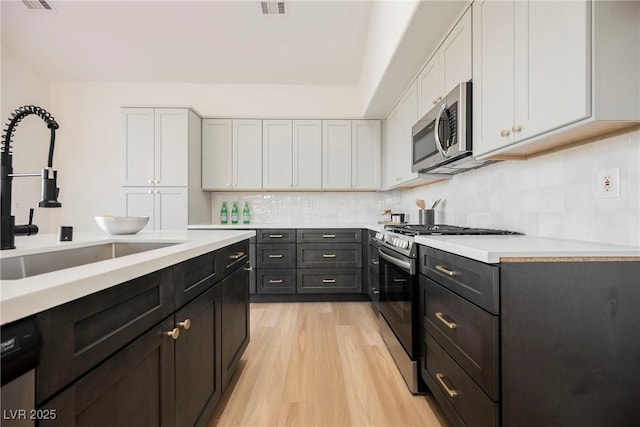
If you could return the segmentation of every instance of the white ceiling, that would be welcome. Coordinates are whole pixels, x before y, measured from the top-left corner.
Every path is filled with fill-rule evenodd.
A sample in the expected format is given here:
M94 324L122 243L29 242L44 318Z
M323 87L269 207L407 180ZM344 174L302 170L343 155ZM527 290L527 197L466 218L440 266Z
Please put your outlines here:
M29 10L21 1L2 0L2 41L40 70L51 80L248 84L353 85L359 81L372 5L372 1L286 0L287 16L264 16L259 1L238 0L230 1L74 1L48 0L55 10L51 12Z

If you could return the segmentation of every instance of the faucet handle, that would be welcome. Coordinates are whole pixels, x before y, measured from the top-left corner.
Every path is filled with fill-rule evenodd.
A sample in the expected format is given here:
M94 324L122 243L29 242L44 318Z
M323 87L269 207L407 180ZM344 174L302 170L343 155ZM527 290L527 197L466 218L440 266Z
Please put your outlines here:
M34 208L30 208L29 212L29 216L28 225L33 225Z

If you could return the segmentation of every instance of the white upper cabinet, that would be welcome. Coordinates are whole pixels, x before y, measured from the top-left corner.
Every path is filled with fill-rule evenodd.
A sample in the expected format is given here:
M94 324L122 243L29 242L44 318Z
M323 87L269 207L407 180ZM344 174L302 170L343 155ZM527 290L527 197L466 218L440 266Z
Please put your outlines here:
M381 185L380 172L381 134L381 125L379 120L352 120L351 160L352 164L351 175L351 189L356 190L379 190Z
M150 216L149 222L144 228L148 230L173 229L186 229L188 225L188 189L184 187L171 188L171 187L152 188L146 187L125 187L123 190L123 198L124 204L123 211L126 216Z
M640 119L640 78L640 52L637 48L640 37L640 2L560 1L518 1L500 2L480 0L473 3L473 114L474 156L526 157L637 124Z
M380 186L380 120L323 120L322 144L323 150L323 190L378 190Z
M146 108L123 108L121 112L122 128L122 146L121 155L122 169L122 186L188 186L189 123L188 110L184 109Z
M293 174L293 155L292 124L292 120L263 120L263 151L262 155L263 189L272 190L292 189L293 184L292 180Z
M321 120L293 120L293 188L297 190L320 190L322 187L322 124Z
M202 133L202 188L206 190L231 190L233 182L232 170L233 166L233 137L232 139L233 128L231 119L203 119L202 124L203 128Z
M450 91L460 83L472 79L472 10L470 7L459 20L438 49L427 63L417 78L418 102L418 117L422 117L426 113Z
M260 190L262 186L262 120L203 119L202 148L202 189L209 190L227 191L234 190Z

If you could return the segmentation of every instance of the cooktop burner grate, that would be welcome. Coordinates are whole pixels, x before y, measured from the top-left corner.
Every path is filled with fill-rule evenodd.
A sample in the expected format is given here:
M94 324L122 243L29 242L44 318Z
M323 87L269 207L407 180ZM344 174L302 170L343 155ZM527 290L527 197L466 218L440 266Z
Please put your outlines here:
M438 224L436 225L388 225L384 228L392 232L409 236L426 235L521 235L522 233L504 230L501 230L482 228L462 227L443 224Z

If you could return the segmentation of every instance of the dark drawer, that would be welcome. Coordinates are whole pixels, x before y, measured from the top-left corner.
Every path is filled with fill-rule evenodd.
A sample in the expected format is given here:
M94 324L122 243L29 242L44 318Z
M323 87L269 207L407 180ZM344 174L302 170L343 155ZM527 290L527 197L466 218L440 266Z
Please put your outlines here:
M247 239L233 244L221 249L222 277L225 277L237 269L244 266L249 261L250 247L249 240Z
M334 243L362 243L362 229L297 229L297 243L319 243L323 242Z
M218 281L222 278L220 260L221 251L214 251L178 264L174 266L175 300L175 308L177 309L209 288L214 283Z
M424 327L462 368L467 372L494 401L499 400L499 319L447 290L430 279L420 275L420 288L424 304L422 304L422 321Z
M330 269L306 269L297 271L297 293L362 293L362 274L360 269L346 269L342 270Z
M296 244L257 244L257 268L278 268L282 269L287 268L296 268Z
M457 294L477 305L494 314L499 314L499 266L487 264L446 252L424 246L419 246L419 266L420 272Z
M262 294L296 294L296 269L265 269L257 271L257 293Z
M440 345L427 333L425 341L425 346L427 369L427 375L425 381L445 412L454 425L486 427L497 427L499 423L499 405L491 400L465 372L454 362Z
M362 264L362 244L326 244L317 243L313 244L297 244L297 268L361 268Z
M257 243L296 243L296 229L264 229L262 230L256 230Z
M135 279L43 312L37 315L43 340L40 364L37 370L37 401L41 402L82 374L86 372L169 315L174 311L174 301L173 266Z

